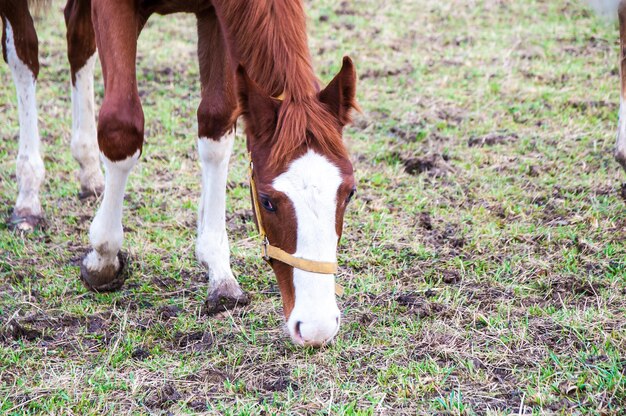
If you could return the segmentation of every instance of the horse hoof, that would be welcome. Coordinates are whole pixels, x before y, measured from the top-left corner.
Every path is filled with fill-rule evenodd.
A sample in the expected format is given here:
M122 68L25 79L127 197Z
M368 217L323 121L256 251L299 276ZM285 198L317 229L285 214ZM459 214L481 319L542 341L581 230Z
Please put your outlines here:
M114 265L107 266L97 271L89 270L85 264L84 259L81 263L80 276L81 280L86 288L94 292L111 292L119 290L123 285L128 276L127 267L126 255L121 252L119 252L117 256L119 263L119 268L116 270Z
M234 281L223 281L212 287L208 296L205 301L206 313L209 315L213 315L220 312L233 309L239 306L243 306L249 304L250 300L248 295L242 291L237 282L233 280Z
M15 213L13 213L10 218L8 222L8 226L11 230L24 232L28 233L33 231L38 228L42 228L45 222L43 217L34 215L26 215L22 216Z
M93 198L96 199L100 197L104 192L104 187L102 186L98 186L100 187L92 188L82 188L80 192L79 191L78 196L80 200L84 200Z

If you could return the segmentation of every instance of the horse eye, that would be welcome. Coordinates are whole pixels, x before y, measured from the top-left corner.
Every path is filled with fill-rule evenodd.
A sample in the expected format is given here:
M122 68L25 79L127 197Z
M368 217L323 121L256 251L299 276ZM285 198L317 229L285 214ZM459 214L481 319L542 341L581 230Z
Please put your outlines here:
M356 187L354 187L351 191L347 198L346 199L346 203L349 203L356 192Z
M261 197L261 204L265 210L272 212L275 212L276 210L275 206L274 206L269 198L262 196Z

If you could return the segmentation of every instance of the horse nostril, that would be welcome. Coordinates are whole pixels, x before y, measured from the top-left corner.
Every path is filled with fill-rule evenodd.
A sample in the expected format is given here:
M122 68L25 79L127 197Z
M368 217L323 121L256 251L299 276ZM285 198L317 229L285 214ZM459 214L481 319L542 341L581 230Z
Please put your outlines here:
M295 332L298 338L302 339L301 331L300 329L302 321L297 321L295 327Z

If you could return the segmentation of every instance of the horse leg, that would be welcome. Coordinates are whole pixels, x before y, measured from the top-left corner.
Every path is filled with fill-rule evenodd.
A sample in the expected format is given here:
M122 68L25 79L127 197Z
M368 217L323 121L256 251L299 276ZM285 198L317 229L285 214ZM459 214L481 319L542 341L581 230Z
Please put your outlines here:
M621 84L618 130L615 151L615 158L625 170L626 168L626 1L621 1L618 10L620 34L620 76Z
M231 270L229 245L225 223L225 205L228 165L234 140L234 124L236 120L237 102L234 86L234 73L226 49L224 40L214 10L210 9L197 13L198 35L198 55L202 87L201 102L197 112L198 120L198 149L202 172L202 190L198 215L198 233L196 249L197 260L208 269L209 291L206 303L208 313L212 313L249 303L248 296L242 291Z
M32 18L28 9L27 0L18 0L4 5L0 11L2 16L3 26L2 44L4 57L10 68L17 93L20 131L19 136L19 148L17 162L18 197L9 224L13 228L25 231L32 231L42 220L42 211L39 195L40 187L45 177L45 170L40 151L40 139L37 122L38 116L36 101L36 80L39 72L38 51L38 41Z
M72 89L71 93L72 107L72 131L71 148L72 154L80 167L79 178L81 189L78 195L81 199L102 194L104 187L104 178L100 168L96 126L93 83L93 74L96 57L95 35L91 19L91 0L68 0L64 12L67 31L68 58L70 65Z
M105 168L105 186L103 199L90 228L90 242L93 250L83 259L81 270L81 278L89 289L97 291L109 291L119 289L124 281L124 259L120 252L123 241L122 214L124 190L130 170L136 165L142 149L144 129L144 118L137 88L135 67L138 27L137 11L133 0L92 0L92 17L97 45L104 75L105 95L99 114L97 133L98 142Z

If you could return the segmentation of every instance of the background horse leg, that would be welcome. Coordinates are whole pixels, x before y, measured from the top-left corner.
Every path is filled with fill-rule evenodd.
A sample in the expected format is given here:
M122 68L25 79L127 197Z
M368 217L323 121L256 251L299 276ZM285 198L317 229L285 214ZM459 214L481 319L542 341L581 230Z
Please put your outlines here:
M96 57L96 49L95 36L91 18L91 0L69 0L64 12L67 30L68 59L70 64L72 88L71 96L72 100L72 133L71 148L72 154L80 166L79 177L81 189L79 195L80 199L96 195L101 195L104 189L104 178L100 168L95 117L95 111L93 85L93 74Z
M39 197L40 187L45 175L44 165L40 152L40 140L37 121L38 117L36 101L36 80L39 72L38 51L38 41L32 18L28 9L27 0L19 0L11 2L4 2L0 6L3 24L3 55L11 70L17 92L20 130L19 139L19 150L17 160L18 197L9 225L21 230L31 231L42 221L42 210Z
M196 249L197 260L208 269L209 289L206 305L209 313L215 312L248 303L248 297L240 288L230 268L230 255L228 238L225 223L225 205L227 172L234 139L234 124L236 120L237 101L234 86L234 73L220 28L213 7L197 14L198 34L198 54L202 87L202 97L198 112L198 149L202 172L202 191L198 215L198 233Z
M92 20L94 24L97 46L103 70L105 89L105 97L99 114L98 127L98 144L103 157L106 174L104 197L90 228L90 242L93 250L84 258L81 269L81 277L88 288L98 291L117 290L124 282L124 259L119 253L123 242L122 214L124 190L129 173L136 164L142 149L144 130L144 117L137 89L135 65L139 17L133 0L93 0L92 5Z

